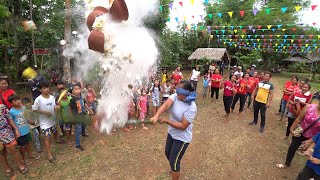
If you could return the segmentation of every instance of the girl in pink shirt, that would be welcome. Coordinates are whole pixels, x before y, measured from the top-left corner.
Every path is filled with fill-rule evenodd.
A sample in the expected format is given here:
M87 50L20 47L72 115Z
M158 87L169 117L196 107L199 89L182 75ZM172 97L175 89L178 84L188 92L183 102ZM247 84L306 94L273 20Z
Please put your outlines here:
M149 129L145 126L144 121L146 114L147 110L147 106L148 96L146 92L146 89L143 88L141 92L141 96L139 97L139 101L138 103L140 112L140 116L139 118L141 122L142 128L143 129L145 130Z

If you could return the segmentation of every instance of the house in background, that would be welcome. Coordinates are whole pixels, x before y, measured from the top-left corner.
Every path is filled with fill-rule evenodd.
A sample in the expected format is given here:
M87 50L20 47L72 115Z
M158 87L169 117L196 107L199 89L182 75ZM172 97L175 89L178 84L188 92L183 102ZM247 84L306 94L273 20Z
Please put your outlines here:
M195 50L188 58L189 61L196 61L196 65L197 64L201 62L198 62L205 59L212 63L219 64L221 64L221 62L224 62L225 66L229 65L230 63L230 58L228 52L226 48L199 48Z

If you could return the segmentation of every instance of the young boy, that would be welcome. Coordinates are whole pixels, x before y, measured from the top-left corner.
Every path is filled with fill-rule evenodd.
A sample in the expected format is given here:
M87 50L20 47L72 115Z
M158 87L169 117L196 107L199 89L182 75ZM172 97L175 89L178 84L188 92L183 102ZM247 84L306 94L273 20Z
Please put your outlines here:
M17 140L21 155L22 155L22 159L26 165L31 165L32 163L33 162L27 160L26 158L26 154L28 154L30 158L37 160L40 159L40 156L34 156L32 153L30 143L32 140L32 138L30 134L30 130L28 124L28 122L24 115L25 109L26 108L22 106L21 100L18 95L15 94L8 97L8 101L12 104L12 108L10 109L9 113L11 116L20 133L20 136Z
M95 113L96 113L96 103L95 103L97 95L96 94L91 84L87 84L86 86L87 92L86 101L88 104L91 110Z
M203 99L206 99L207 97L209 86L209 80L207 75L205 75L203 79Z
M78 85L74 85L72 91L72 98L69 105L70 111L73 115L75 117L72 117L79 120L83 120L85 119L84 116L86 115L85 111L87 110L91 113L89 114L94 114L93 112L88 106L81 96L81 87ZM80 142L82 131L82 124L84 124L80 122L76 122L75 126L76 130L76 150L79 151L84 151L84 149L81 145Z
M169 98L171 90L171 82L170 84L171 81L170 80L166 80L165 84L163 85L163 89L164 91L162 97L162 103L163 103Z
M53 163L57 161L56 157L53 156L51 150L50 141L50 137L53 135L56 143L60 143L62 142L58 141L58 136L55 118L55 111L57 111L60 107L56 105L56 101L55 101L54 97L49 94L50 89L49 88L50 84L46 81L44 81L38 85L41 92L41 95L36 98L34 104L34 112L38 113L39 115L40 128L41 128L43 133L45 137L45 146L47 153L49 162Z
M41 147L39 136L40 130L40 125L38 120L35 114L32 110L33 109L31 104L31 100L29 98L25 98L23 99L22 100L22 104L25 108L25 117L27 120L29 124L29 128L33 133L34 137L35 147L38 153L40 153L42 152Z

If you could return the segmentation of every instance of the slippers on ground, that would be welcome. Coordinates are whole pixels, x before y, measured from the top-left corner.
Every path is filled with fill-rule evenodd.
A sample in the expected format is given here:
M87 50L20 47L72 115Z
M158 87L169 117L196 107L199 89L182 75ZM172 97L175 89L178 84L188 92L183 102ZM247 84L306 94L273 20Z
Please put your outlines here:
M47 160L51 163L54 163L58 161L55 157L53 157Z
M10 169L9 171L5 171L5 176L8 177L12 177L14 175L12 171Z
M282 164L276 164L276 167L280 169L286 169L288 167L286 165Z
M22 169L19 169L19 170L21 174L25 174L29 171L28 170L26 166Z

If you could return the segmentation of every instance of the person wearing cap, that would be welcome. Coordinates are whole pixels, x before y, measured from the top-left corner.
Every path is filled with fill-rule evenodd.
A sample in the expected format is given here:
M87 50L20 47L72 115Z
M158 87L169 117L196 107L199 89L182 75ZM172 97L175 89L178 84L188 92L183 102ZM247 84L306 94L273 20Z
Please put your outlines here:
M256 65L252 65L251 68L251 72L250 70L249 74L251 78L256 70Z
M240 66L238 66L237 69L237 71L233 74L236 75L239 80L241 76L242 78L243 76L242 67Z

